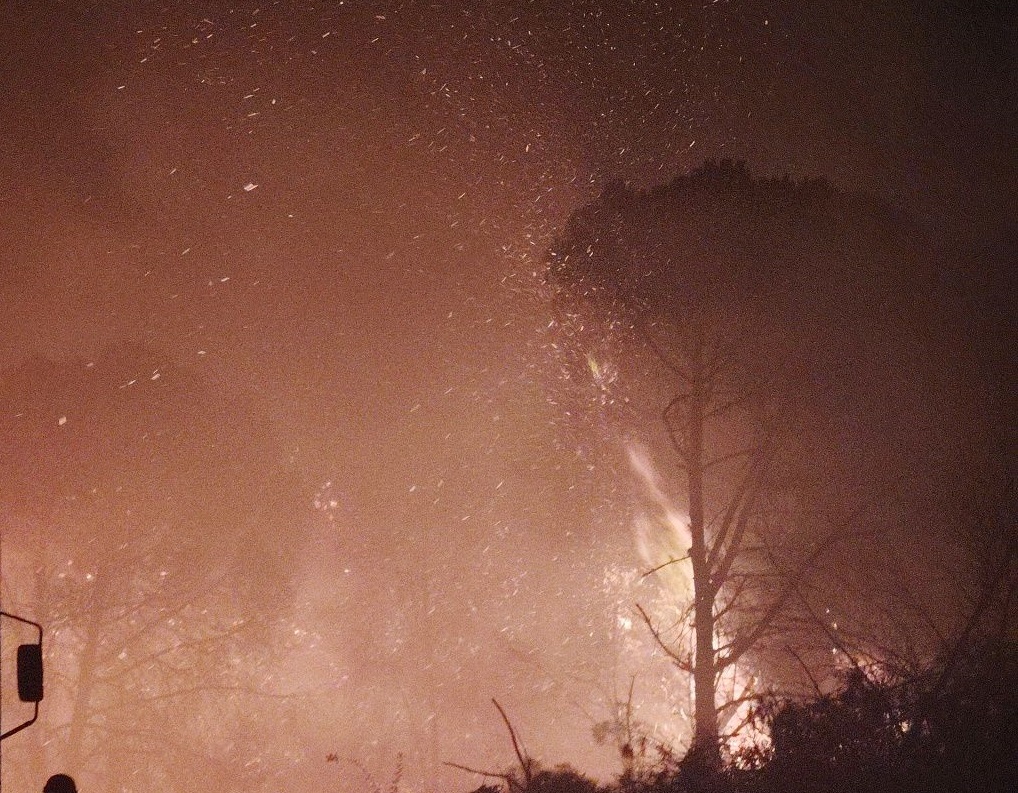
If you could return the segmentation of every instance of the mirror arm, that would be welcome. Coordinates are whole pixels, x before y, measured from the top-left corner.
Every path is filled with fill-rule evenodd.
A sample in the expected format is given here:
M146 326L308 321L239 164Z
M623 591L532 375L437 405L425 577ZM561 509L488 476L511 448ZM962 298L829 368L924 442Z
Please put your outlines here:
M34 705L35 707L33 717L29 720L7 731L0 735L0 741L1 741L26 728L31 725L37 720L39 711L39 703L35 701Z
M38 644L42 645L43 633L43 629L41 624L4 611L0 611L0 615L34 627L38 630Z

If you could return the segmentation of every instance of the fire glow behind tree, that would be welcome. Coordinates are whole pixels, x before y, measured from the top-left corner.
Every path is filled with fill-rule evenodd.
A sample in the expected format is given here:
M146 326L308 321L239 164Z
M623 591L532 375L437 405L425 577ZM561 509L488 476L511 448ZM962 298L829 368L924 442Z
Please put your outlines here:
M543 273L547 251L573 211L598 197L613 177L648 188L720 158L749 159L756 174L822 178L909 211L963 250L929 281L960 296L940 321L920 330L903 415L928 392L942 397L946 420L923 437L958 470L990 442L1006 376L1010 308L998 290L1016 203L1009 171L1014 23L1005 12L904 8L878 13L849 4L673 3L540 3L182 2L14 2L0 8L0 47L7 100L0 125L0 447L3 603L46 624L49 677L41 724L4 743L4 783L30 791L56 769L73 773L82 789L193 790L197 778L220 790L385 789L400 768L401 790L468 788L476 781L441 765L444 760L500 766L512 758L491 697L504 704L533 754L607 775L618 769L617 725L632 681L642 723L655 740L683 742L686 684L641 625L634 603L665 607L663 594L632 539L633 516L654 504L623 454L627 442L646 444L675 504L683 504L645 410L660 393L627 356L627 326L576 325L555 306ZM933 529L900 538L908 585L965 556ZM891 418L877 410L839 426L838 439L861 465ZM958 602L947 586L924 606L936 622ZM817 391L866 366L832 364ZM835 588L852 607L861 583L848 573ZM931 375L927 363L940 356L952 361L951 377ZM949 474L928 487L950 492ZM987 418L975 427L965 405Z

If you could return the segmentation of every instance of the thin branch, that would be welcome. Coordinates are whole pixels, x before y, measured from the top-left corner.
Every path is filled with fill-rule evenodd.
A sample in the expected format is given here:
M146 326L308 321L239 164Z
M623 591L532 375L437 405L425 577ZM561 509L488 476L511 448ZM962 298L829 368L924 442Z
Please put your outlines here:
M685 461L687 456L684 448L679 438L679 434L680 430L673 426L671 416L671 411L681 402L688 398L686 395L679 395L672 399L663 409L661 415L661 419L667 430L669 441L676 453L680 461Z
M688 402L690 398L689 392L680 392L669 401L662 410L662 417L667 419L671 412L684 402Z
M168 609L163 606L158 607L155 617L138 627L134 632L121 640L121 646L128 646L138 638L145 635L148 631L160 626L166 627L168 619L181 614L189 607L198 603L202 593L207 593L210 585L218 582L217 578L206 582L206 587L200 590L194 589L193 597L182 601L178 601L174 608Z
M811 569L822 554L845 538L844 529L863 513L869 505L860 505L854 512L829 532L827 536L798 566L783 589L774 600L754 627L746 634L731 643L729 652L723 655L719 654L717 661L718 669L722 669L733 664L763 636L787 601L797 590L803 576Z
M720 527L717 532L707 557L707 566L709 570L714 568L718 557L721 553L728 535L738 513L739 507L746 493L745 486L738 488L722 514Z
M636 325L638 332L650 348L654 354L665 367L684 382L689 383L691 379L688 373L676 362L671 359L652 336L647 328L641 322Z
M744 483L744 496L740 499L737 516L734 523L734 529L726 545L722 550L722 542L716 543L710 553L718 567L712 569L712 596L716 595L723 583L727 578L734 562L740 551L743 538L747 530L750 516L763 487L765 473L772 455L770 450L765 449L754 463Z
M713 576L719 583L724 581L741 544L742 537L745 532L749 516L763 487L765 475L774 457L776 446L772 439L768 439L762 444L746 450L752 457L749 466L725 512L721 527L708 556L708 569L714 570L720 558L722 562ZM725 552L726 542L733 525L737 527L735 533Z
M470 773L477 774L487 778L496 778L501 779L507 783L511 787L513 783L512 774L493 772L475 768L448 761L443 761L443 765Z
M522 769L527 789L531 784L531 764L529 758L525 756L520 746L516 732L503 708L493 697L492 702L500 714L509 732L513 748Z
M704 412L704 419L708 421L723 415L735 407L748 401L753 398L754 394L748 391L739 395Z
M632 704L635 686L635 675L631 675L630 684L626 704L626 742L631 747L634 741L633 737L632 720Z
M754 691L724 702L718 710L719 725L723 731L735 715L741 705L757 701L760 695ZM725 737L731 738L738 734L749 721L749 717L732 731L725 733Z
M640 604L636 604L636 608L640 614L657 644L674 663L683 671L692 673L693 669L689 660L680 656L673 650L668 645L662 638L660 633L654 626L649 616Z
M987 581L983 585L981 596L973 608L962 630L947 655L933 690L938 691L952 672L962 656L962 649L968 642L982 620L1001 584L1008 575L1018 555L1018 533L1011 532L1010 540L995 569L991 571Z
M786 645L785 650L790 653L798 663L810 681L817 698L822 697L822 691L818 681L808 666L801 657L790 645Z
M734 591L731 593L714 613L714 619L715 623L719 623L723 618L739 606L743 595L746 591L748 578L742 577L738 581Z
M688 553L678 558L670 557L668 560L652 568L644 573L639 577L642 579L648 577L668 566L688 560L690 557Z
M747 448L737 451L715 457L703 463L702 468L705 470L711 470L727 463L735 459L743 458L752 456L756 452L756 448Z
M117 666L111 670L109 674L98 674L99 679L108 680L112 676L119 678L137 669L156 662L168 655L184 650L200 648L208 644L217 642L239 634L250 626L245 622L227 629L223 632L197 637L187 641L167 645L142 656L137 656L137 660L125 666ZM118 642L115 647L110 649L111 654L119 647L123 653L125 646Z
M217 684L204 684L148 696L143 696L134 702L147 703L212 692L219 692L227 694L246 694L255 698L293 700L306 699L307 694L303 692L267 692L263 690L251 688L247 686L236 686Z
M854 656L849 650L848 646L841 637L837 636L828 624L827 620L823 619L813 609L802 592L800 587L796 584L795 593L801 602L807 613L834 647L847 659L856 670L862 671Z
M457 762L452 762L448 760L442 760L443 766L447 766L451 769L457 769L460 771L464 771L468 774L478 774L483 777L487 777L491 779L500 779L511 783L512 779L512 775L494 771L485 771L481 769L474 769L468 766L462 766Z
M754 720L755 715L751 709L737 726L729 731L725 731L723 727L721 737L726 740L730 740L736 736ZM736 713L732 713L724 725L726 727ZM752 698L752 700L757 700L756 694Z

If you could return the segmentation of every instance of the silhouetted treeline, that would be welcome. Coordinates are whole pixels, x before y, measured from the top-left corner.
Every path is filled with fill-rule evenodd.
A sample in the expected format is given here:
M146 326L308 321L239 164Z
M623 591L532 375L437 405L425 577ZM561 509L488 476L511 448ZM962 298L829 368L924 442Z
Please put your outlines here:
M963 262L894 206L814 180L759 178L744 162L711 162L648 191L611 181L597 199L575 211L547 254L546 278L578 433L586 433L595 416L621 437L646 437L675 512L688 514L696 653L672 657L693 675L698 729L712 753L726 719L712 716L719 670L740 662L777 687L803 686L805 666L821 681L832 669L832 655L930 660L963 621L1011 526L1007 519L1014 445L1004 392L986 372L1006 366L1003 347L983 343L1007 326L991 329L974 317L996 305L992 290L973 283L979 275L996 284L992 263L966 259L971 278L958 278Z
M761 698L756 715L772 736L771 745L748 749L728 760L727 767L718 773L704 773L664 748L607 784L599 785L566 765L547 769L530 768L527 780L518 768L495 784L489 782L471 793L748 793L932 793L940 791L1001 792L1014 790L1018 780L1018 661L1014 640L993 636L946 655L924 670L906 675L884 667L848 669L838 690L803 701ZM623 746L620 750L624 760L633 747Z
M1014 324L1000 309L1003 258L956 251L894 208L818 181L759 178L743 162L713 162L647 191L612 181L599 198L574 212L547 255L547 285L556 306L578 415L611 414L621 433L665 434L664 449L682 473L665 484L688 509L696 611L692 625L708 626L718 613L726 613L722 651L703 628L694 657L672 655L679 667L716 684L718 665L756 641L751 659L768 684L799 698L759 700L755 716L774 744L704 765L696 740L717 759L718 732L706 718L685 761L666 749L622 747L625 772L607 791L874 791L1011 790L1015 785L1015 667L1013 613L1016 548L1013 529L1014 435L1006 373L1013 370L1013 350ZM597 788L567 768L540 772L521 763L520 774L500 777L508 791L585 791ZM734 568L716 562L730 552L735 522L752 535L749 551L765 548L773 569L750 557L741 580L726 580ZM724 586L768 605L763 623L752 610L733 612L731 597L712 603ZM695 711L712 710L717 692L698 684ZM830 537L838 548L821 559L818 551ZM774 588L796 594L784 601L768 595ZM749 459L744 468L723 469L731 459ZM801 697L807 677L815 696ZM602 359L618 367L608 378Z

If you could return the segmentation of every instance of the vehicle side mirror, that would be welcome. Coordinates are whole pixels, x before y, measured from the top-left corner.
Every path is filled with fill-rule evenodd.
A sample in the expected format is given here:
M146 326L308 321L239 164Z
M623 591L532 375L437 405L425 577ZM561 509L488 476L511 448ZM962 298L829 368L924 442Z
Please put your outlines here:
M42 644L20 644L17 649L17 682L19 699L23 702L37 703L42 701L44 694Z
M43 655L42 651L43 631L41 624L1 610L0 617L12 619L19 623L33 627L38 632L38 641L31 644L22 644L17 647L17 682L19 699L23 702L34 703L34 711L31 718L0 734L0 741L10 737L36 722L39 714L39 704L44 695L43 678Z

